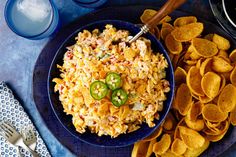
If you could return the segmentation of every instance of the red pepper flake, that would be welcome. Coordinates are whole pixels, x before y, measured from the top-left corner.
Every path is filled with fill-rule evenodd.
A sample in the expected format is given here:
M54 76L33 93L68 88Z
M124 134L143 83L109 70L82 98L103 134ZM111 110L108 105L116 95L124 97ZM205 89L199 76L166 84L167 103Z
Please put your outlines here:
M67 52L67 57L70 59L74 58L73 57L73 53L71 52Z

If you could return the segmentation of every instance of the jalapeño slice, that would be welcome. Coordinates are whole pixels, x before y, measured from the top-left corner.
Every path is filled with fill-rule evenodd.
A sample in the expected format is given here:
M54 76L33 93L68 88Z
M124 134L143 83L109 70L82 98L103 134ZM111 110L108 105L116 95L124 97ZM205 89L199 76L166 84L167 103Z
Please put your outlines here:
M106 96L108 91L107 85L103 82L101 81L94 81L90 86L90 93L92 97L96 100L100 100Z
M126 100L127 102L128 97L127 93L122 89L117 89L113 91L112 94L111 100L113 104L114 105L118 107L122 106L121 105L125 104Z
M108 87L109 88L112 90L113 90L117 89L121 87L121 82L122 84L121 79L121 78L119 74L112 72L107 75L105 80Z

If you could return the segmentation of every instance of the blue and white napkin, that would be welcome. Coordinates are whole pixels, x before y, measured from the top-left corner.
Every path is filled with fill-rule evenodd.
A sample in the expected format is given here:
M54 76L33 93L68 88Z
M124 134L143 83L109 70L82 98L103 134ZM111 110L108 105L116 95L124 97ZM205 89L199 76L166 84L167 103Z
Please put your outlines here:
M26 113L21 105L18 100L16 100L12 92L7 86L4 82L0 82L0 122L3 121L9 122L20 134L23 130L22 129L26 127L32 128L33 131L36 136L37 140L36 148L35 150L38 154L39 156L44 157L50 157L50 155L45 144ZM0 135L0 156L3 157L17 157L19 156L18 151L18 149L5 140L5 138ZM24 155L21 156L29 157L31 156L29 152L24 150L25 149L20 149L20 153Z

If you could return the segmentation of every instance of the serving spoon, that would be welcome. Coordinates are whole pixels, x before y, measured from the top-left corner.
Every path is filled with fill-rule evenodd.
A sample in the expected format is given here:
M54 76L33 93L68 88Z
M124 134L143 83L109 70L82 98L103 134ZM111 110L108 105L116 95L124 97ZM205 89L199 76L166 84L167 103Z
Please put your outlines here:
M167 15L171 13L180 6L188 0L168 0L152 18L146 22L146 24L142 26L140 31L135 36L129 40L129 43L131 43L138 39L141 35L146 33L152 28L159 22Z

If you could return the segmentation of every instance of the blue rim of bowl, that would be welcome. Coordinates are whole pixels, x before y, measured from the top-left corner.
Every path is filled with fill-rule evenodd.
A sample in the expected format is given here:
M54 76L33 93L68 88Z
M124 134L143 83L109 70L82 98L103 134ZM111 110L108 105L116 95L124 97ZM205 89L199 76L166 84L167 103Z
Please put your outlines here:
M48 27L42 32L36 35L30 36L23 35L23 34L17 31L18 30L14 28L10 23L8 17L7 12L9 5L10 4L12 0L7 0L6 5L5 3L4 14L5 20L9 28L16 34L20 36L25 38L32 39L36 37L38 37L48 31L53 22L54 16L55 16L54 13L55 15L54 11L57 11L58 12L57 8L55 6L53 1L51 0L49 0L50 6L51 4L52 12L52 19Z
M98 8L105 4L107 1L108 0L97 0L93 2L87 2L89 3L84 2L80 2L75 0L72 1L74 2L78 5L83 6L81 7L92 8Z
M236 28L236 25L233 21L229 15L225 5L225 0L222 0L222 4L224 12L227 18L232 25Z
M82 2L78 0L79 1L76 0L72 0L76 3L81 4L86 4L84 5L96 3L100 1L101 0L97 0L90 2Z
M158 120L158 123L154 126L152 130L140 139L135 140L137 141L127 143L122 145L100 145L89 142L79 137L68 129L61 120L61 119L58 115L53 105L53 103L51 99L50 92L51 74L51 70L60 50L64 47L66 42L73 36L77 33L89 26L99 23L103 22L107 22L108 23L113 21L114 22L119 22L126 23L140 29L138 26L130 22L119 20L102 20L94 22L83 26L79 28L67 37L58 49L54 56L49 69L47 80L47 92L50 104L51 107L56 117L65 130L66 130L72 135L76 138L84 142L93 146L96 146L104 148L117 148L129 146L140 140L141 140L147 137L153 133L161 124L164 120L169 112L174 98L174 93L175 83L173 65L172 67L171 61L168 54L166 50L162 44L155 36L150 33L149 34L153 36L156 41L160 43L160 47L161 47L163 53L165 53L165 57L168 63L170 70L172 74L172 78L169 78L169 80L172 80L172 88L170 90L170 100L169 105L165 113L163 113L163 118L160 120Z

